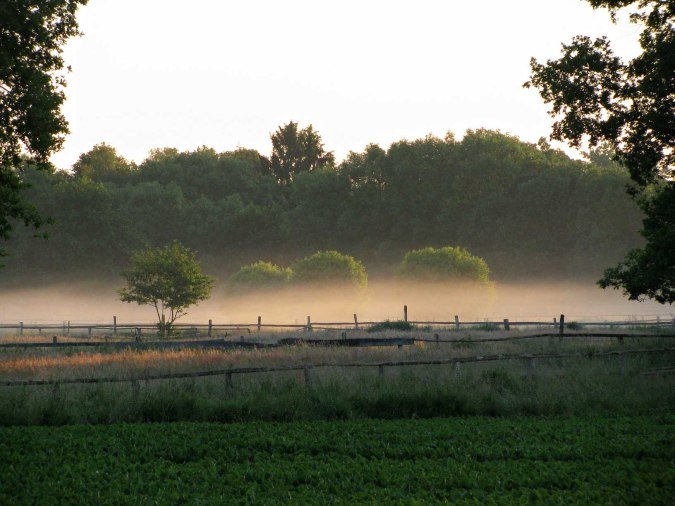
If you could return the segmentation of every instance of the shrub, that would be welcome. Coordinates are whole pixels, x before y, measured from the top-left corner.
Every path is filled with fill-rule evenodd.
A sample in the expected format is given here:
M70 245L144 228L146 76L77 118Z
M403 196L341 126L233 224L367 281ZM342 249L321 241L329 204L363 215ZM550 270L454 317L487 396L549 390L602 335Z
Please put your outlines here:
M461 247L449 247L437 248L428 247L423 249L407 252L397 272L401 278L426 281L467 280L489 283L489 267L483 259L473 255Z
M259 261L252 264L241 267L237 272L230 277L229 284L231 288L237 288L249 290L276 288L283 286L288 282L292 274L291 268L282 268L269 262Z
M364 287L367 283L367 274L363 263L348 255L342 254L336 251L321 251L296 262L293 267L293 281L301 283L316 283L325 281L350 283L358 287Z
M371 326L367 330L367 332L371 333L388 330L409 331L414 330L416 326L406 321L401 320L395 321L385 320L385 321L377 323Z

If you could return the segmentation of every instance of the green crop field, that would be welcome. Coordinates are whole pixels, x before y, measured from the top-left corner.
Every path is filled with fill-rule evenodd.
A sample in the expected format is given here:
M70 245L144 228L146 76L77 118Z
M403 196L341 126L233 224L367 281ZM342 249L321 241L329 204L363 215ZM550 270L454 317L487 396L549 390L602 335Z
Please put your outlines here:
M543 503L548 504L672 504L675 500L675 416L666 415L637 417L494 418L476 417L417 420L371 420L230 424L200 423L89 425L53 427L0 427L0 504L211 504L234 503L422 503L443 501L452 503L485 504Z

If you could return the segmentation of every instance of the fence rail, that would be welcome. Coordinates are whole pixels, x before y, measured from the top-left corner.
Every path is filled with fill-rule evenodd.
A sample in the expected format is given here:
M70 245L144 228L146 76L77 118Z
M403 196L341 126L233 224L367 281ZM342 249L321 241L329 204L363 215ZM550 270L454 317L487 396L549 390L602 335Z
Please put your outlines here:
M408 320L408 308L406 304L403 308L403 321L415 325L438 327L446 327L457 330L481 327L501 327L508 332L513 327L545 327L557 328L560 333L575 327L641 327L645 326L656 327L675 327L675 317L671 315L644 320L588 321L565 322L564 314L546 321L518 320L503 319L495 321L485 320L462 321L457 314L453 320L443 321ZM263 323L261 315L255 323L214 323L212 319L205 323L177 323L172 326L176 329L185 330L204 331L210 337L217 331L261 332L270 329L338 330L366 328L389 321L359 321L357 314L353 314L353 321L339 322L312 322L310 315L305 323ZM21 336L26 331L37 330L40 335L43 331L60 331L64 335L70 335L71 331L86 331L91 336L94 331L104 331L116 336L119 331L139 331L157 329L157 323L141 323L117 322L117 316L113 316L111 323L72 323L68 321L61 324L25 324L24 322L0 324L0 330L16 330Z
M39 386L56 386L66 384L138 383L157 380L180 379L216 376L226 376L227 385L231 387L231 379L233 374L241 374L262 373L303 370L306 384L311 382L311 370L321 368L377 368L382 376L385 367L405 367L427 365L450 365L466 363L514 360L527 360L530 368L534 368L534 361L558 358L589 358L622 356L634 354L667 353L675 352L675 348L662 348L658 349L641 349L606 351L607 352L526 354L510 355L488 355L460 357L446 359L415 361L395 361L360 363L347 362L343 363L335 363L331 362L312 364L300 364L283 366L234 368L216 370L143 376L127 378L106 377L98 378L75 378L55 380L10 380L0 381L0 387Z

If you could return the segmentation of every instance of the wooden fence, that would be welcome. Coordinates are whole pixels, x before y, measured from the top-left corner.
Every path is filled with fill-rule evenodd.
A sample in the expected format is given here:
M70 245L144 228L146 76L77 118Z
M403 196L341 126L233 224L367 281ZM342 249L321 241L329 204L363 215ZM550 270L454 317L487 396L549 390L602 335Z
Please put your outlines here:
M403 320L413 325L437 327L443 327L456 330L481 328L488 329L502 328L506 331L510 331L512 327L556 328L561 334L570 329L582 327L675 327L675 318L671 315L663 318L659 316L648 320L592 321L578 321L566 323L564 314L547 321L514 321L507 318L497 321L462 321L457 314L451 321L422 321L408 320L408 305L403 307ZM255 323L214 323L212 319L205 323L176 323L172 327L185 333L192 331L210 337L219 332L239 332L246 333L279 330L303 330L307 332L314 330L328 330L363 329L385 322L381 321L359 321L357 314L353 314L353 321L343 322L312 322L311 316L307 316L306 323L301 324L273 323L263 323L261 315ZM111 323L79 323L73 324L69 321L58 324L25 324L21 322L14 324L0 324L0 330L15 330L20 336L29 331L46 332L50 334L59 333L63 336L69 336L73 333L81 333L85 331L89 337L102 334L116 336L124 331L139 333L157 330L157 323L128 323L118 322L117 316L113 316Z
M330 362L313 364L302 364L268 367L256 367L234 368L204 371L143 376L127 378L108 377L94 378L76 378L53 380L10 380L0 381L0 387L52 386L57 387L64 384L94 384L117 383L131 383L135 390L139 387L139 382L146 382L160 380L194 378L216 376L225 376L225 383L228 388L232 388L232 376L236 374L266 373L288 371L303 371L305 384L310 385L312 381L312 370L320 368L378 368L379 375L383 377L385 368L430 365L457 365L467 363L503 361L512 360L526 361L530 378L537 360L541 360L565 358L592 358L613 357L637 354L668 353L675 352L675 348L648 349L642 349L620 350L600 352L574 353L554 353L534 354L469 356L446 359L415 361L395 361L360 363L347 362L343 363Z

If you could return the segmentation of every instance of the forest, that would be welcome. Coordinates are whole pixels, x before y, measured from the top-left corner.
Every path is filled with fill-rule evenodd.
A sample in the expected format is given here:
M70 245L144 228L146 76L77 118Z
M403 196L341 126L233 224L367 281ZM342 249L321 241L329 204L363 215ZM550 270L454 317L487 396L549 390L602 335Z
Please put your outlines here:
M6 285L30 280L113 279L127 266L132 252L146 245L164 245L176 240L197 251L208 273L227 277L244 264L261 260L287 265L291 260L319 250L334 249L363 260L371 275L389 275L408 250L425 247L460 246L487 261L492 279L598 279L606 268L621 260L630 249L640 246L641 211L625 192L631 180L626 169L611 161L611 153L603 147L590 152L584 160L575 160L541 140L535 145L495 130L468 130L460 140L453 135L398 141L385 150L374 143L338 162L324 148L319 134L311 126L301 129L292 121L271 134L273 149L270 157L245 148L219 153L208 147L182 152L172 148L154 149L140 165L126 160L111 146L103 143L82 154L71 170L26 170L26 196L50 222L38 230L17 225L11 239L3 244L7 252L0 278Z

